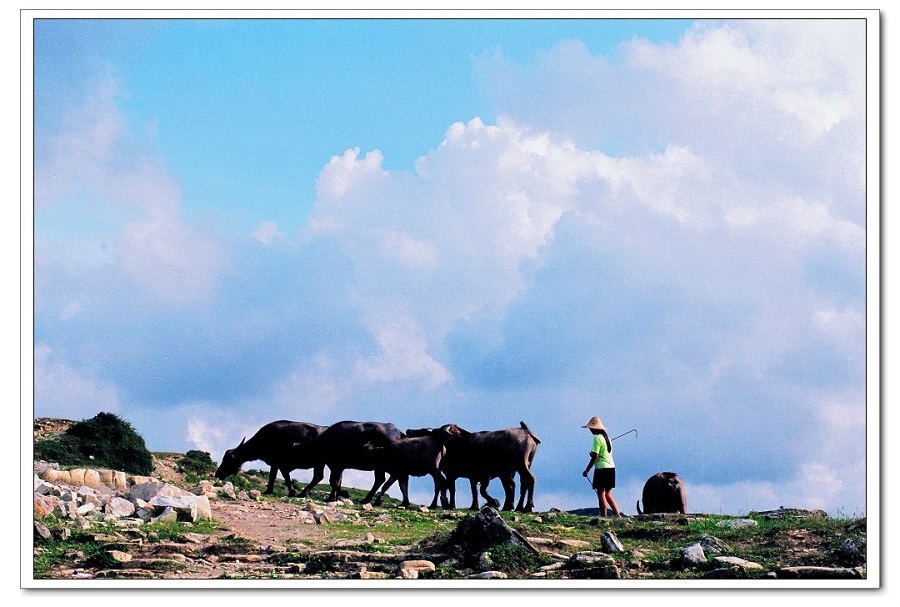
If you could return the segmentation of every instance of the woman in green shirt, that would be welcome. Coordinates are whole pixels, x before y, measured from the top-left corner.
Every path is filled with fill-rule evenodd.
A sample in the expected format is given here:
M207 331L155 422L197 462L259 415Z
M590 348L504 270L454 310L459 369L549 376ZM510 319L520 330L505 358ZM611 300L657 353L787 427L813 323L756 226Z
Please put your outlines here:
M590 460L582 475L586 477L593 466L594 470L592 485L597 493L599 502L599 508L601 516L607 516L608 508L612 509L613 514L618 517L621 515L616 502L610 492L615 486L615 465L612 454L612 446L605 427L599 417L593 416L584 427L589 429L593 435L593 440L590 455Z

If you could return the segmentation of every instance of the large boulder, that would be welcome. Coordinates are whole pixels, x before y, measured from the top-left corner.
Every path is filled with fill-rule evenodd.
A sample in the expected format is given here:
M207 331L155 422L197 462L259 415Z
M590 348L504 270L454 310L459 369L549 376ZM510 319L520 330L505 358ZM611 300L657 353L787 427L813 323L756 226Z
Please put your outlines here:
M132 516L135 512L135 505L130 501L121 497L113 497L104 505L104 514L113 518L127 517Z
M130 488L128 496L132 501L139 499L148 502L157 497L179 497L186 492L174 486L167 483L152 480L143 482L137 483Z
M34 493L34 519L43 519L57 511L59 507L59 498L51 495L45 495L38 493Z
M537 549L532 546L528 540L508 525L503 520L497 510L489 506L485 506L478 514L464 518L451 535L448 543L470 553L479 553L493 546L502 545L511 545L525 548L538 555Z

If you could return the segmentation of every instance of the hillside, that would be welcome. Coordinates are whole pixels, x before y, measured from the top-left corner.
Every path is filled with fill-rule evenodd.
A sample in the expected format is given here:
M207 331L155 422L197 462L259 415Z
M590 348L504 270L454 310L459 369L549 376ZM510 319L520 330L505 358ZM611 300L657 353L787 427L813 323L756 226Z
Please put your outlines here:
M325 504L325 489L314 491L311 499L288 498L282 481L277 482L275 495L262 496L268 471L249 470L231 478L229 483L202 481L210 499L212 520L158 523L129 519L102 522L52 515L35 522L35 579L215 579L339 580L440 579L449 584L474 577L501 577L558 583L573 579L634 580L783 580L803 578L860 582L866 578L866 519L828 519L823 512L787 509L734 517L707 514L634 516L620 520L560 511L525 513L457 510L449 511L399 507L399 501L388 498L382 507L360 506L361 491L351 490L351 499ZM155 478L193 493L201 480L185 475L179 468L184 455L153 453ZM494 517L508 528L512 543L480 544L459 533L477 520ZM76 488L58 487L62 494Z

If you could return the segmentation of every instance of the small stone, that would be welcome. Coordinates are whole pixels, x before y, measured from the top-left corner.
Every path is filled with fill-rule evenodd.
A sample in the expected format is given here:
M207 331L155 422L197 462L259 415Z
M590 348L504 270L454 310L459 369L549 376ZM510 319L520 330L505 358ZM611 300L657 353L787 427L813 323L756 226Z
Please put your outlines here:
M737 579L742 577L743 573L741 568L737 566L730 567L724 567L711 570L704 574L704 579Z
M711 555L722 554L728 551L729 549L728 545L723 541L713 536L705 534L700 538L699 543L707 555Z
M364 579L368 580L377 579L386 579L390 576L384 572L377 572L369 571L364 567L362 567L359 572L359 579Z
M50 539L51 535L52 535L50 531L46 526L36 520L34 523L34 534L36 538L39 537L45 540Z
M571 565L581 567L593 567L611 565L615 564L614 559L607 554L600 552L586 551L576 553L571 556L569 560Z
M716 523L716 527L728 527L736 529L741 528L754 527L758 525L757 521L753 519L745 519L737 519L723 520Z
M703 548L698 542L681 550L682 561L685 566L694 567L705 565L707 561Z
M738 567L745 570L763 570L764 568L761 564L732 556L718 556L713 559L714 562L727 565Z
M808 566L799 566L786 568L778 570L778 577L783 578L822 579L840 579L844 578L857 579L864 577L863 568L839 568Z
M570 539L562 539L555 542L559 545L576 549L581 548L585 548L590 546L590 542L582 540Z
M611 553L621 552L625 549L614 533L610 532L604 532L601 536L601 541L604 551Z
M495 571L485 571L480 573L476 573L469 576L469 579L506 579L508 578L507 574L501 571Z
M132 555L128 553L122 551L116 550L107 550L107 555L117 562L122 563L128 562L132 560Z
M437 568L434 563L429 560L407 560L400 563L400 570L433 571Z

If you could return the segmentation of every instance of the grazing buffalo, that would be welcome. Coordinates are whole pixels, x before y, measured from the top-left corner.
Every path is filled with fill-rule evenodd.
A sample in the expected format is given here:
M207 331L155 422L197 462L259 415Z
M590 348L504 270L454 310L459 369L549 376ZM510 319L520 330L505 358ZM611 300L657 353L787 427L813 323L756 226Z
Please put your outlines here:
M296 494L290 475L291 470L314 468L314 475L322 475L323 471L315 462L310 449L313 441L327 428L310 423L285 420L280 420L264 425L248 440L244 438L238 446L225 452L220 465L215 473L216 478L223 480L228 477L239 472L242 465L247 461L261 460L271 467L265 494L272 494L278 471L282 472L290 497Z
M520 497L515 510L529 512L533 511L535 477L530 469L540 440L522 421L519 427L492 431L470 432L454 424L447 424L438 429L434 435L446 448L446 454L442 460L441 469L446 477L446 485L449 491L448 507L455 508L455 482L457 478L469 478L473 497L471 509L478 510L476 484L481 483L481 494L493 507L499 507L499 502L487 493L487 487L491 478L499 478L503 485L505 496L503 510L512 510L515 496L515 473L520 475Z
M646 482L643 488L642 497L645 511L641 511L641 500L637 501L637 510L639 514L669 513L686 513L686 493L683 481L675 472L659 472L650 477Z
M331 425L321 433L312 445L312 452L317 465L313 478L303 491L301 495L308 495L310 490L324 478L322 466L329 466L331 491L328 501L334 501L340 495L343 471L349 469L373 471L375 476L375 483L361 503L365 504L370 502L378 488L384 484L386 476L384 465L378 457L373 457L373 448L385 447L393 441L405 436L397 427L390 423L343 421Z

